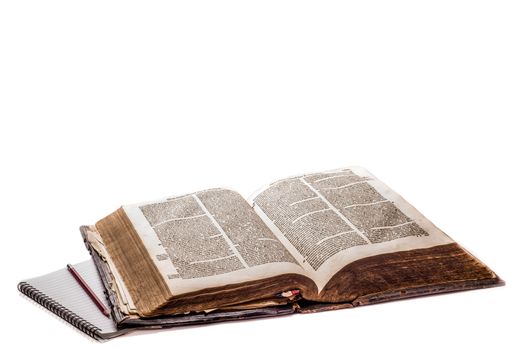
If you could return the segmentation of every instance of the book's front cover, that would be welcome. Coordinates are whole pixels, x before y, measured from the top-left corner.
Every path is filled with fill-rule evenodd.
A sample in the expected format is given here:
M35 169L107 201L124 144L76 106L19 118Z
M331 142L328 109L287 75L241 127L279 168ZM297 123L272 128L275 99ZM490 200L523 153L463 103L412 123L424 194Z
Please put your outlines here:
M116 296L109 284L109 270L98 254L86 243L106 289L107 296L112 307L113 316L119 328L156 326L167 327L276 316L287 315L294 313L309 313L342 309L358 306L421 296L505 285L503 281L485 265L455 243L429 248L378 255L354 262L339 272L333 279L334 283L344 283L360 293L351 302L337 303L323 303L303 300L287 305L247 310L225 311L217 311L205 314L200 313L167 317L148 318L130 318L120 312L116 304ZM343 286L331 286L327 286L336 293L344 289ZM80 227L83 236L87 227Z

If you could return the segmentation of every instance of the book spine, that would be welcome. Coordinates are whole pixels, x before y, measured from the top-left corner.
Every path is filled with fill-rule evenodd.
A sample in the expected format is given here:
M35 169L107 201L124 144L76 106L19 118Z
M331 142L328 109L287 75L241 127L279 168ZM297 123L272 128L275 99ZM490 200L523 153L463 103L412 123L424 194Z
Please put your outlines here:
M97 340L103 339L100 337L101 329L100 329L76 314L43 293L26 282L21 282L17 285L20 292L61 318L89 336Z

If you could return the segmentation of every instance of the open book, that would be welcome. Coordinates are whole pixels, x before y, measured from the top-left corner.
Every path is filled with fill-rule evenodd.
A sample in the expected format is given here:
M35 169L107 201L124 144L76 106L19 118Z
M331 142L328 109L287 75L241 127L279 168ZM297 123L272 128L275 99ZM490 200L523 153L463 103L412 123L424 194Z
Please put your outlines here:
M124 206L92 226L83 226L82 231L87 245L102 263L103 279L112 297L113 311L119 322L162 316L215 311L251 309L292 303L298 308L319 304L358 305L416 295L493 286L503 284L497 275L435 226L402 198L364 169L353 167L340 170L303 175L279 180L263 188L247 200L232 190L218 188L152 202Z

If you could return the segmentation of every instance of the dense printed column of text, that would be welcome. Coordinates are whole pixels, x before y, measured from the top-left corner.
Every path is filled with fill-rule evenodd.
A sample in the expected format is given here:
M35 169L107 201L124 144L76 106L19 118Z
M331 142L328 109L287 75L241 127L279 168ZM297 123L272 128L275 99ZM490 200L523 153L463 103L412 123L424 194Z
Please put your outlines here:
M255 198L254 202L267 216L298 251L312 268L316 270L331 257L337 253L355 246L385 242L404 237L427 235L424 230L376 190L369 182L370 178L358 176L350 170L305 175L275 182Z
M281 243L254 212L247 202L237 192L221 189L214 189L141 206L140 209L158 237L167 254L157 256L157 260L171 259L177 273L167 277L188 279L222 274L272 262L286 262L297 263Z

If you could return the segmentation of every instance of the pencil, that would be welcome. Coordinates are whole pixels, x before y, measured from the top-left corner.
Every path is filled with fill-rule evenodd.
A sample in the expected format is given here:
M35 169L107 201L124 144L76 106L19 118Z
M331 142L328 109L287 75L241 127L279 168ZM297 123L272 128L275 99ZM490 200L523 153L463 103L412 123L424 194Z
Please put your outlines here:
M93 291L85 281L80 275L74 268L71 264L67 264L67 268L68 270L83 289L97 306L100 310L105 316L110 317L110 313L108 309L104 304Z

